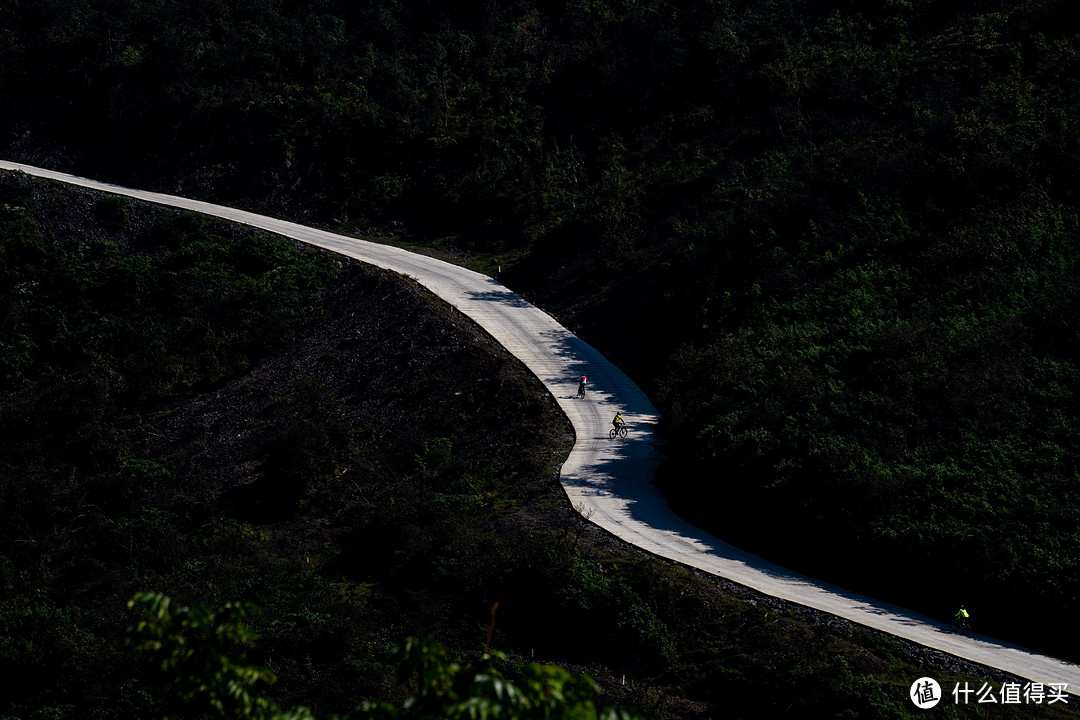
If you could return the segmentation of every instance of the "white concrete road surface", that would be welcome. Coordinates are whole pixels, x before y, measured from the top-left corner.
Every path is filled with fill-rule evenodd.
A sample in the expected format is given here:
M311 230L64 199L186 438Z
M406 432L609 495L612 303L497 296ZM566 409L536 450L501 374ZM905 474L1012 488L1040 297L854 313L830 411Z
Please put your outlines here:
M363 241L243 211L172 196L125 188L2 160L0 169L18 170L28 174L224 218L315 245L384 268L406 274L474 320L530 368L556 398L575 428L576 442L562 469L562 481L572 504L590 520L620 538L657 555L727 578L766 594L806 606L1035 682L1066 684L1070 696L1080 695L1080 668L1076 665L984 636L967 638L952 634L942 622L789 571L729 545L687 523L673 513L651 482L661 455L654 431L659 416L649 400L628 377L548 315L488 277L450 264L393 247ZM609 440L610 420L621 410L630 428L627 439ZM576 400L577 380L583 372L590 378L588 399ZM1073 618L1062 618L1062 632L1076 634Z

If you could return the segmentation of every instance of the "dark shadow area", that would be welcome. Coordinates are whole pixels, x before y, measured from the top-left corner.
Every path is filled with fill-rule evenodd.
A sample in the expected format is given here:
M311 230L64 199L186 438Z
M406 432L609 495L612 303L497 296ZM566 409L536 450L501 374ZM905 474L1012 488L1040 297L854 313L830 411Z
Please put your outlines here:
M486 282L491 286L491 290L484 292L467 292L465 296L472 300L482 302L490 302L509 307L526 309L533 306L519 295L511 291L493 278L489 278Z

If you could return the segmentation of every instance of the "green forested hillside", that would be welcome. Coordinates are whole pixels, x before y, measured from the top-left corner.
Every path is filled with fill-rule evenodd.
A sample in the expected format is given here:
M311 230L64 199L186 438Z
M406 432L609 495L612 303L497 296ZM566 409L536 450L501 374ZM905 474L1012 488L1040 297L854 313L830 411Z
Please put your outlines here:
M596 343L656 395L671 443L664 487L704 525L776 559L941 615L963 601L980 614L980 629L1062 653L1074 653L1048 618L1074 613L1080 590L1077 364L1077 306L1080 15L1069 0L900 0L496 3L204 2L179 5L57 0L5 7L0 22L0 129L6 157L242 205L347 228L372 229L500 258L505 279ZM795 543L773 528L798 529Z

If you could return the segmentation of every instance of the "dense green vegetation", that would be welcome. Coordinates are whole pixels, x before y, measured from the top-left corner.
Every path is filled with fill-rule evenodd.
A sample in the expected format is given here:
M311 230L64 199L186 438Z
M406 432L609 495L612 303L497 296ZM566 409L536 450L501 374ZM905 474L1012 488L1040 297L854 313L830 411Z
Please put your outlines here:
M942 616L960 601L975 609L982 630L1076 657L1051 619L1075 614L1080 590L1077 364L1080 150L1080 18L1070 0L799 0L501 3L205 2L181 5L81 0L52 0L0 8L0 136L8 157L355 229L371 229L501 258L506 279L600 346L653 393L664 415L671 453L664 486L699 522L773 558ZM190 361L126 392L165 398L182 387L209 387L254 350L238 316L200 343L228 352L221 359ZM71 339L36 348L21 329L5 347L4 373L23 373ZM114 337L117 326L71 324L58 331ZM139 267L118 270L119 293L138 282ZM85 243L81 254L105 259L109 243ZM7 284L7 304L28 303L15 284ZM118 378L133 370L87 357ZM786 540L774 527L800 532L798 543Z
M1043 620L1074 611L1080 591L1080 485L1077 437L1076 261L1080 232L1076 211L1078 135L1066 119L1077 112L1077 30L1060 3L989 3L949 16L936 4L878 17L825 17L789 54L790 82L777 88L791 114L778 113L772 147L709 188L713 202L681 215L671 237L676 265L730 267L743 274L722 283L706 275L693 341L674 353L660 396L674 441L683 446L685 463L671 473L671 491L699 508L703 493L715 500L698 518L771 556L942 616L951 603L979 604L984 630L1070 654L1076 653ZM758 531L746 508L767 508L777 527L794 528L809 544Z
M335 271L333 265L270 238L241 233L190 215L156 215L152 227L133 231L150 217L129 218L127 203L108 198L93 200L64 190L35 195L32 184L5 176L0 187L0 301L3 307L0 421L0 578L4 599L0 607L0 663L6 676L4 712L17 712L28 697L39 703L54 692L67 704L84 691L86 705L110 704L138 716L137 695L116 678L123 670L111 637L124 619L115 594L136 590L166 567L179 574L194 573L212 558L214 545L241 542L238 527L225 523L213 530L206 487L182 481L166 458L146 454L144 443L152 420L186 398L248 370L261 355L296 338L304 325L323 313L317 304ZM73 676L59 691L57 674Z
M315 714L301 705L287 710L257 691L276 682L276 676L269 669L248 663L245 651L258 639L248 620L256 606L234 602L213 610L205 606L177 607L168 596L142 592L128 603L143 612L142 618L128 630L128 641L137 653L161 671L160 680L171 689L181 713L193 712L234 720L315 720ZM549 720L631 720L634 715L596 704L598 686L586 675L576 675L559 666L527 663L514 678L506 675L508 663L505 654L485 652L475 663L454 662L448 649L429 639L410 638L393 652L403 676L415 682L416 692L399 706L386 701L366 701L346 716L347 720L390 720L397 717L439 720L494 720L501 718Z

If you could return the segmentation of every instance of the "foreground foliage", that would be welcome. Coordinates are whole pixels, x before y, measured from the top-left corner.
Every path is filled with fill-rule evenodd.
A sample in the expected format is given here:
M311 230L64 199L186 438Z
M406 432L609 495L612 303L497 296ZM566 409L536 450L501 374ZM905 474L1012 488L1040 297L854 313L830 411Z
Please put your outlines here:
M202 606L175 606L170 597L159 594L139 593L127 605L135 609L143 616L128 631L128 642L136 654L142 655L165 675L177 699L183 704L206 708L211 714L224 718L282 718L286 716L273 701L250 692L257 683L274 683L277 677L268 669L248 664L242 649L253 644L257 636L246 623L247 616L255 609L250 604L230 603L215 610ZM298 710L288 717L311 717L306 711ZM165 719L173 714L166 710Z
M128 642L134 651L160 670L166 686L165 698L175 697L186 711L198 716L205 712L233 720L313 720L315 716L304 706L283 710L275 701L256 692L260 684L273 685L277 677L267 669L249 664L243 651L254 644L257 636L246 621L254 606L233 602L215 610L201 605L190 607L176 606L169 597L156 593L139 593L128 604L142 616L128 631ZM475 720L544 718L574 720L631 720L632 714L596 706L597 685L587 676L574 674L557 666L532 663L517 669L516 678L507 677L499 667L506 665L504 656L486 653L474 663L453 662L446 648L429 639L410 638L393 652L401 673L416 682L416 693L399 706L387 701L366 701L346 716L347 720L406 718L454 720L461 717Z

